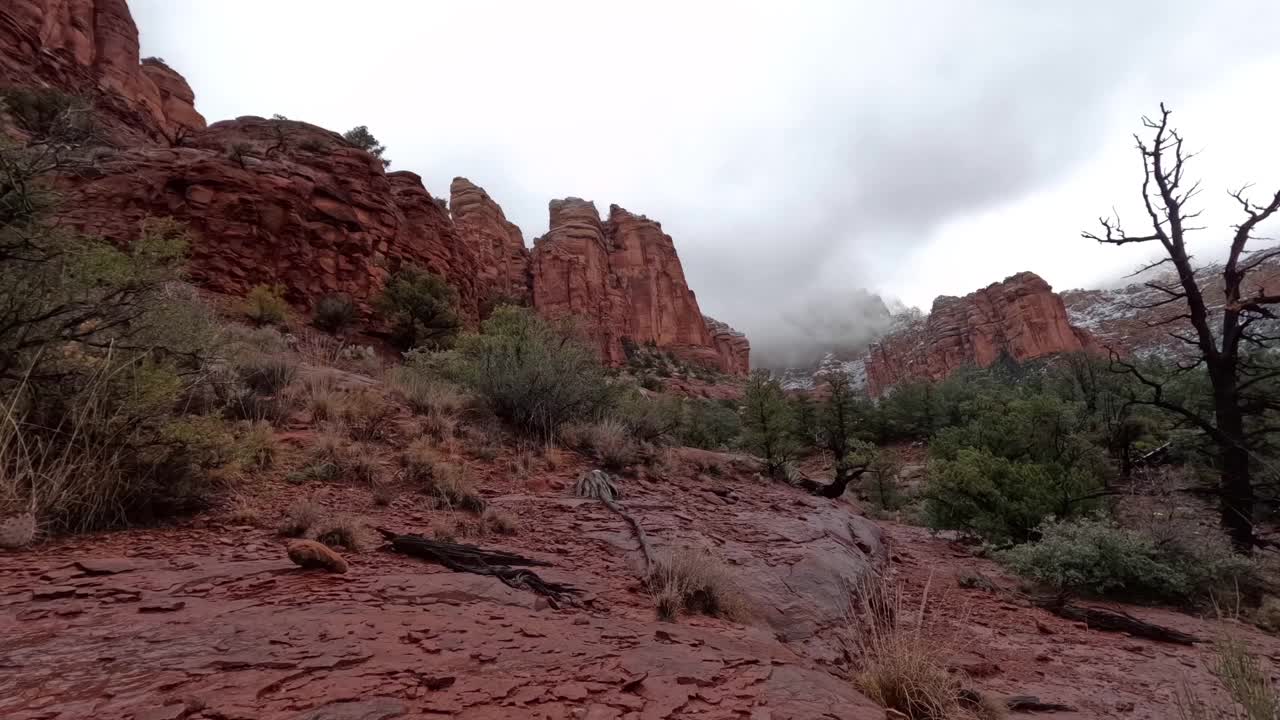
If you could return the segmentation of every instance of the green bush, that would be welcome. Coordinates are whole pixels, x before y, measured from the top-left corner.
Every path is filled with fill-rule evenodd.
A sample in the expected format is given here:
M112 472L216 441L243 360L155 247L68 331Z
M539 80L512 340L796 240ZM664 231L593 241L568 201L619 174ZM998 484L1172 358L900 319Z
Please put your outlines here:
M1255 570L1248 560L1223 552L1217 554L1156 542L1150 535L1121 527L1109 520L1079 518L1068 521L1049 521L1038 527L1039 541L1018 546L1001 553L1000 559L1019 575L1057 589L1088 593L1097 596L1117 596L1122 598L1179 601L1207 595L1211 592L1231 587L1237 581L1250 582Z
M924 492L926 521L936 529L960 530L996 542L1024 542L1032 538L1035 528L1050 515L1062 518L1086 514L1096 509L1111 471L1102 450L1082 431L1077 406L1043 394L1009 398L992 395L966 404L969 420L965 425L948 427L936 434L929 450L934 457Z
M246 296L243 305L243 313L258 326L273 325L283 323L287 316L288 306L283 298L284 288L278 285L269 285L261 284L252 288Z
M420 347L431 349L447 348L451 345L461 326L456 310L458 300L456 291L439 276L412 265L401 269L391 276L377 303L378 310L391 325L394 341L404 350Z
M741 415L744 445L764 461L769 474L776 477L781 475L783 470L799 449L794 434L794 419L791 408L779 383L765 370L758 370L751 373L744 394Z
M17 125L32 136L34 141L41 142L52 139L62 142L82 143L88 141L95 131L93 112L91 103L83 97L68 94L52 88L22 87L0 88L0 112L9 114Z
M735 446L741 433L741 420L734 401L717 401L694 398L685 399L681 424L677 431L677 438L680 444L687 446L713 450L724 450Z
M324 295L315 305L313 319L313 325L326 332L335 333L342 331L352 324L356 318L356 307L350 296L341 293Z
M605 372L595 353L524 308L506 306L497 309L482 325L480 333L468 333L458 339L456 350L439 359L446 374L468 388L489 405L493 412L525 433L551 438L560 426L569 422L594 420L612 405L614 396ZM421 363L436 363L436 359L422 359Z
M381 161L384 168L389 167L391 163L390 159L383 157L386 148L370 133L367 126L361 125L345 132L342 136L347 142L367 152Z

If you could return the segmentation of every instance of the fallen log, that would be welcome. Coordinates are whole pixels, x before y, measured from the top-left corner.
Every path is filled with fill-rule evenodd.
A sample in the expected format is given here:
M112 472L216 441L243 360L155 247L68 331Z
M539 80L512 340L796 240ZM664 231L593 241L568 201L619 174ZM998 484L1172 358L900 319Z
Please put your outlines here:
M645 577L648 578L652 573L653 567L655 562L652 551L642 527L637 519L628 513L617 503L601 496L601 502L612 511L620 516L631 526L639 544L645 560Z
M1005 705L1010 711L1019 712L1073 712L1077 710L1074 706L1059 703L1045 702L1034 696L1013 696L1005 699Z
M1090 628L1104 631L1128 633L1133 636L1172 644L1191 645L1204 640L1180 631L1144 621L1122 612L1072 605L1059 595L1046 598L1033 598L1033 604L1066 619L1083 623Z
M550 566L550 563L510 553L485 549L472 545L430 539L419 535L402 534L383 528L376 528L393 550L441 565L454 572L463 572L494 577L510 587L529 591L547 598L552 607L559 609L560 603L577 604L575 598L581 591L570 584L547 581L526 568L532 566Z

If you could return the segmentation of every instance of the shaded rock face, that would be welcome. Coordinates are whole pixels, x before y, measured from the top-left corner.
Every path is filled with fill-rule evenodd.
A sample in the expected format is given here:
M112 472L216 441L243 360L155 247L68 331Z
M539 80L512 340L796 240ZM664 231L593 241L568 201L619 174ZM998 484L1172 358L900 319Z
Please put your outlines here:
M203 117L194 109L194 93L180 75L159 61L140 62L137 30L125 0L11 0L0 6L0 85L47 86L86 96L94 102L99 124L109 137L118 142L169 142L182 133L206 126Z
M457 177L451 183L449 206L452 218L459 234L476 255L479 273L477 282L482 301L488 306L507 299L527 306L531 301L530 254L519 228L507 220L502 210L483 188L477 186L465 178Z
M872 397L878 397L894 384L911 379L941 380L959 368L967 366L988 367L1004 355L1015 361L1024 361L1060 353L1089 350L1096 346L1088 332L1071 324L1063 301L1041 277L1029 272L1023 272L961 298L946 296L937 298L929 315L907 324L870 347L865 364L867 388Z
M62 213L65 222L124 245L134 236L146 216L171 216L188 223L197 239L189 251L191 279L214 291L238 295L259 284L282 284L291 303L305 307L328 293L344 292L367 310L391 273L404 264L415 264L446 277L458 290L464 315L475 316L477 258L460 240L447 213L424 188L418 175L406 172L385 173L379 161L342 141L336 134L305 123L245 117L215 124L187 139L181 147L139 146L102 154L93 174L66 178L68 198Z
M717 368L730 374L745 374L749 368L749 345L744 337L721 323L714 327L702 315L693 292L689 287L671 237L663 232L660 224L643 216L637 216L616 205L611 205L608 220L602 221L593 203L573 197L550 202L550 230L536 241L531 257L533 306L547 318L571 318L608 363L625 363L627 344L653 344L687 361Z

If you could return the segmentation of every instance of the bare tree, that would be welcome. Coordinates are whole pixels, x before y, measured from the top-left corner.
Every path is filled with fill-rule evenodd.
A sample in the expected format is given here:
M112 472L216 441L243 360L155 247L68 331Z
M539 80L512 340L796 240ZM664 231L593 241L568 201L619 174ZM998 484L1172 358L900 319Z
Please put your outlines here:
M1280 407L1280 399L1266 390L1280 374L1280 368L1250 350L1264 350L1279 338L1260 321L1277 318L1275 305L1280 304L1280 289L1258 289L1253 295L1245 295L1245 278L1259 265L1280 256L1280 247L1248 249L1257 227L1280 209L1280 190L1262 205L1245 197L1248 185L1230 194L1243 209L1244 219L1236 225L1220 276L1224 299L1220 320L1206 303L1203 283L1211 278L1199 278L1186 245L1186 234L1203 228L1192 225L1201 211L1188 209L1188 203L1200 192L1199 181L1184 185L1186 164L1195 154L1184 151L1183 137L1169 125L1170 111L1161 103L1159 119L1142 118L1144 127L1155 133L1149 142L1135 134L1144 169L1143 200L1151 225L1150 235L1130 236L1122 228L1118 218L1101 218L1102 233L1083 232L1085 238L1108 244L1160 243L1165 257L1140 269L1139 273L1171 264L1178 282L1147 281L1146 286L1159 293L1159 299L1137 308L1147 310L1170 306L1184 311L1151 323L1168 327L1168 334L1191 348L1187 361L1178 363L1175 374L1204 371L1212 390L1212 411L1202 410L1166 391L1166 379L1112 354L1113 366L1137 379L1143 391L1130 402L1153 406L1177 415L1184 422L1203 431L1215 446L1220 475L1219 494L1221 523L1240 552L1250 552L1255 543L1254 524L1255 487L1251 476L1252 448L1262 435L1280 428L1251 427L1248 421Z

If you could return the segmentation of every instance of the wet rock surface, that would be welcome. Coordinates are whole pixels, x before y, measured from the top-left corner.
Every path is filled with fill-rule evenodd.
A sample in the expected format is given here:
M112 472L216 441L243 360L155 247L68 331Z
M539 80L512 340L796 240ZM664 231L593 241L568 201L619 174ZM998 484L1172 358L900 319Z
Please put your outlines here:
M824 664L833 651L829 636L846 604L836 587L877 563L876 528L845 504L819 500L744 476L682 480L677 488L657 479L623 478L627 505L658 546L701 546L724 558L759 612L745 625L700 616L659 623L638 573L638 548L621 520L597 501L566 497L577 464L556 470L539 493L521 493L497 470L484 485L491 504L513 514L527 531L511 538L488 537L482 543L546 560L554 566L538 570L549 580L570 582L584 589L583 607L555 610L542 598L487 577L457 573L377 549L348 556L351 568L345 576L302 570L286 558L286 541L267 529L223 525L204 517L178 528L130 531L79 538L0 556L0 715L6 718L159 717L208 718L558 717L590 718L879 718L882 713ZM431 518L414 504L402 502L380 511L376 522L407 531L425 532ZM316 487L326 501L346 508L369 502L365 488ZM277 509L297 488L281 486L263 505Z

